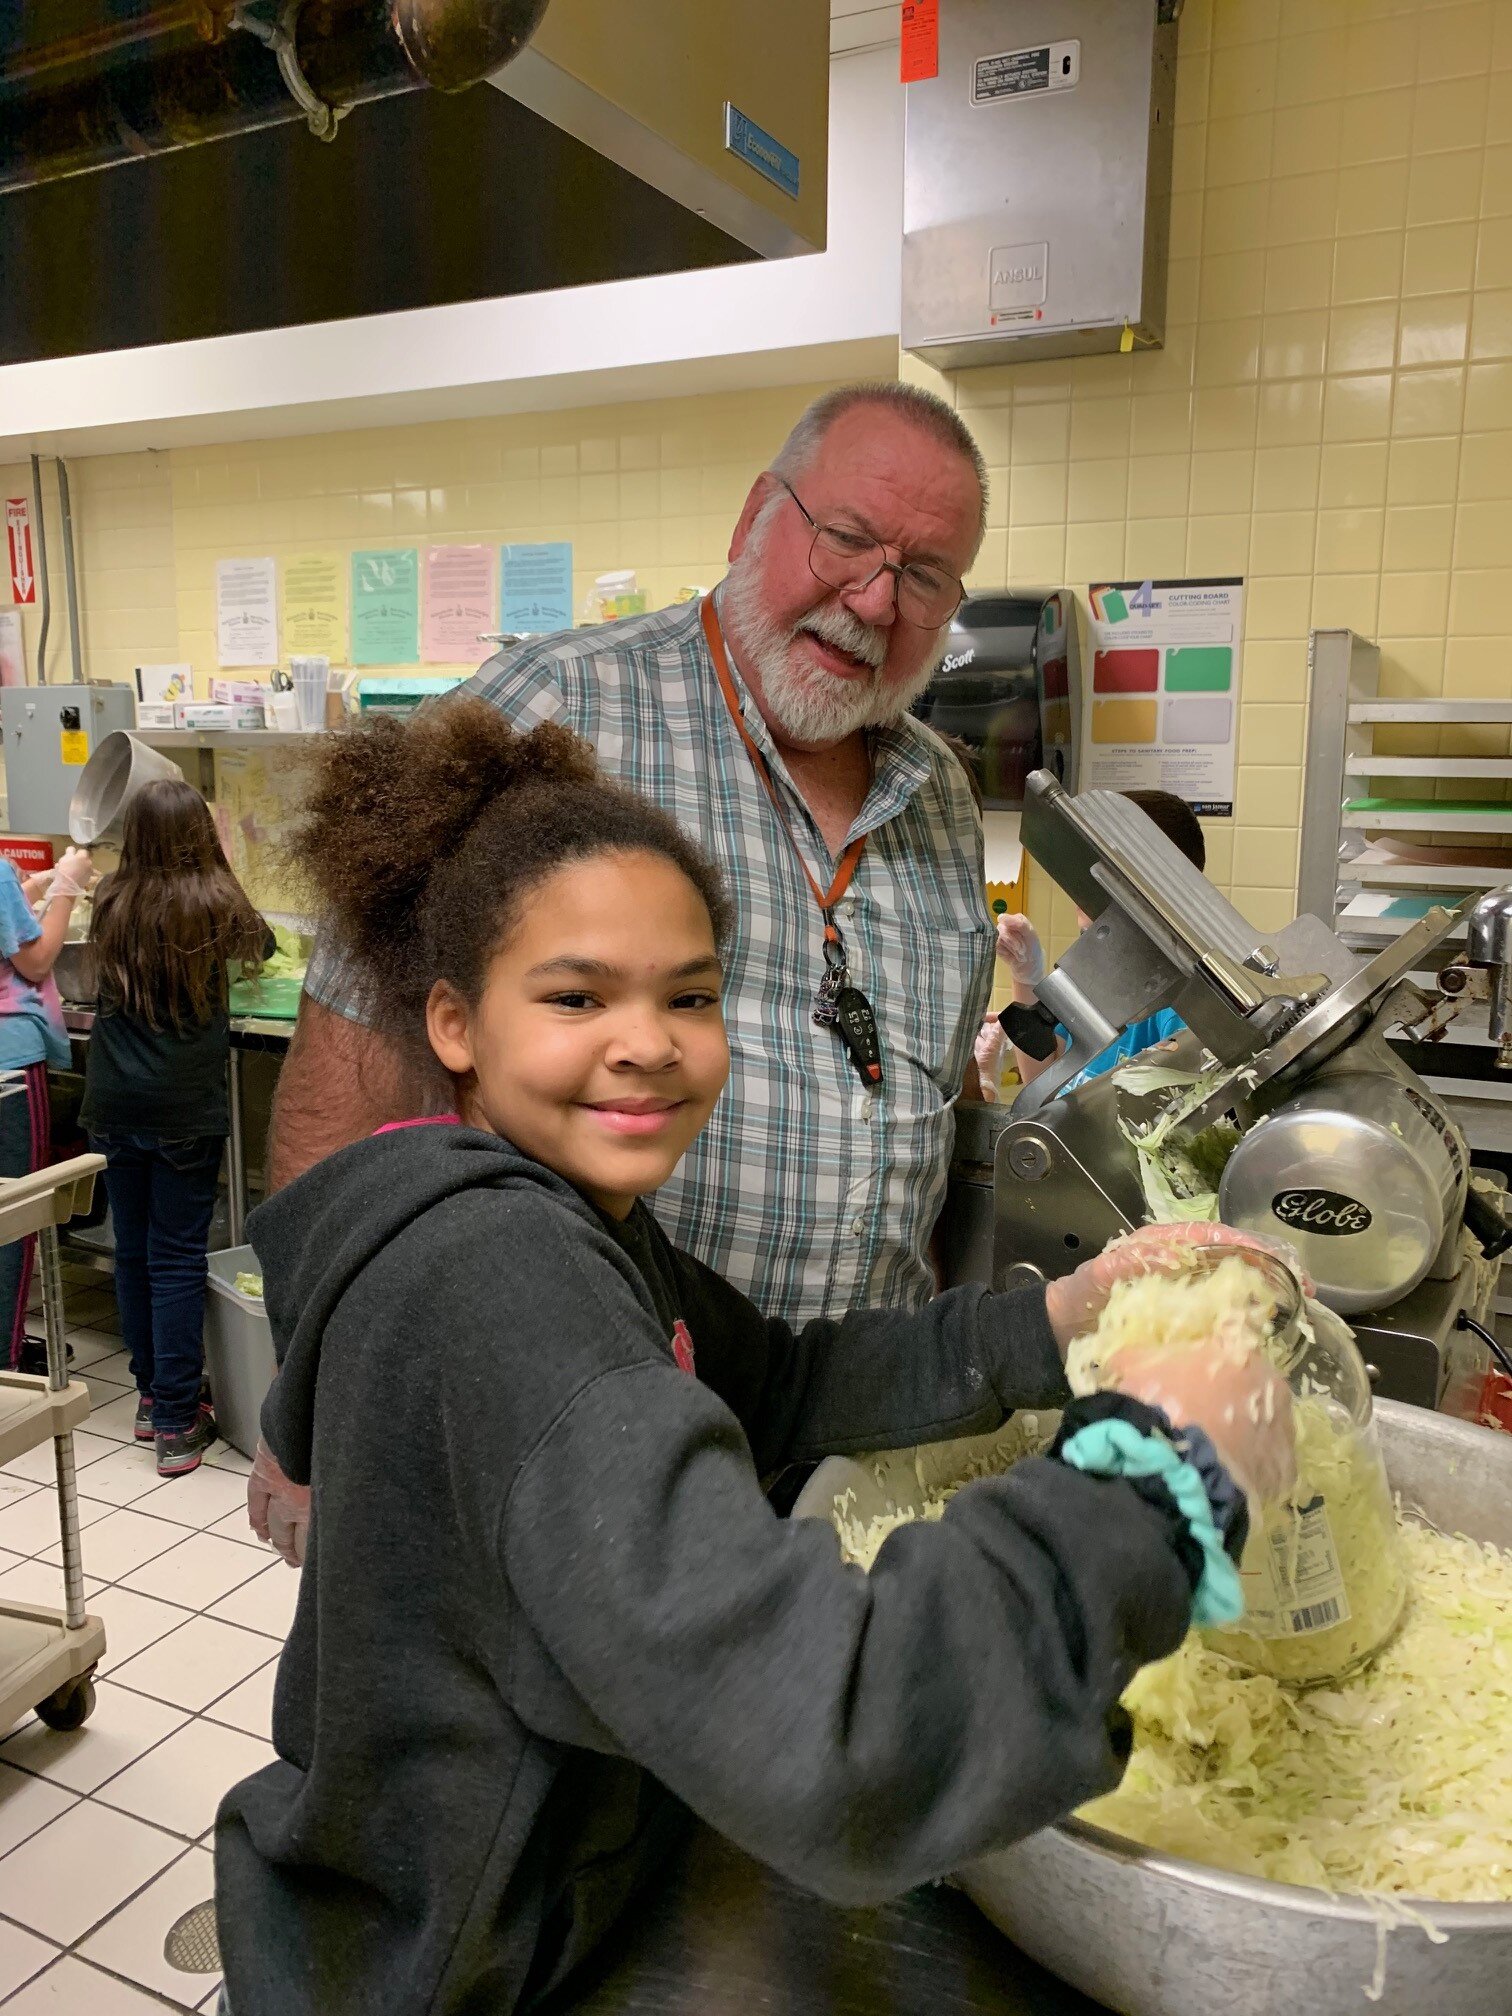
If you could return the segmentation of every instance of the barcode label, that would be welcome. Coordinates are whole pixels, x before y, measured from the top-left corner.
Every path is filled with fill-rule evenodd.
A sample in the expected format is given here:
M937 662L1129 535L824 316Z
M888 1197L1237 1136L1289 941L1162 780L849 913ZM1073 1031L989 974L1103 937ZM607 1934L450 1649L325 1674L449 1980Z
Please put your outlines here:
M1303 1634L1338 1624L1341 1613L1339 1600L1332 1598L1313 1605L1293 1610L1291 1614L1291 1627L1293 1634Z

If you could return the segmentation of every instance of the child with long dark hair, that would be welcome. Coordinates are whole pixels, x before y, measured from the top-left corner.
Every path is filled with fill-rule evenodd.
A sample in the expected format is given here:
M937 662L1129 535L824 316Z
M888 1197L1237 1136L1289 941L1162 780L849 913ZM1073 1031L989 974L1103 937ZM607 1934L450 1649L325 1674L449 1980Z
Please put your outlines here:
M204 1309L208 1238L228 1129L229 984L233 970L250 977L273 948L272 936L227 865L208 806L186 780L151 781L125 809L119 866L96 897L91 926L98 967L98 1004L88 1054L82 1121L95 1149L107 1157L105 1179L115 1236L115 1280L122 1330L138 1392L135 1439L155 1442L158 1474L172 1478L196 1469L215 1436L213 1416L202 1398Z
M94 874L87 852L70 848L51 873L21 879L10 861L0 856L0 1177L19 1177L45 1166L50 1158L48 1067L70 1068L71 1050L53 970L66 938L74 902L87 891ZM24 1319L30 1291L35 1235L0 1247L0 1351L8 1368L45 1371L45 1351L25 1336ZM39 919L32 904L48 894L47 912Z
M732 923L717 874L663 813L599 778L587 747L551 724L519 737L484 703L463 701L327 739L297 852L384 1028L431 1066L430 1108L318 1163L251 1219L281 1368L262 1415L274 1456L313 1496L305 1568L274 1701L275 1762L227 1794L216 1829L219 1937L233 2016L447 2016L530 2007L584 1957L692 1811L795 1880L844 1901L895 1893L1034 1830L1117 1782L1128 1748L1117 1697L1139 1664L1174 1649L1191 1619L1236 1614L1245 1500L1232 1478L1285 1479L1286 1390L1261 1368L1128 1354L1130 1393L1068 1403L1061 1357L1122 1274L1169 1262L1168 1242L1212 1227L1146 1232L1047 1290L953 1290L919 1311L862 1312L792 1332L668 1242L645 1205L707 1121L728 1073L719 952ZM895 1532L868 1576L844 1563L828 1525L778 1519L759 1482L789 1461L986 1430L1017 1406L1067 1403L1055 1454L961 1491L940 1521Z

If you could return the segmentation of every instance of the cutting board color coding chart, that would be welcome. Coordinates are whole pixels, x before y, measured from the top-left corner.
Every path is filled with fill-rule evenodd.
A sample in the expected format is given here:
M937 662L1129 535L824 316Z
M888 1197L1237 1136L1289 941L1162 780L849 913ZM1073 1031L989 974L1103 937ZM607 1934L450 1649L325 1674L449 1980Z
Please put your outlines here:
M1091 586L1091 672L1083 751L1082 787L1108 789L1161 788L1179 795L1202 816L1228 817L1233 810L1241 664L1243 581L1231 578L1111 583Z
M1224 743L1232 739L1235 672L1233 647L1206 645L1098 650L1094 653L1093 676L1092 740L1101 744Z

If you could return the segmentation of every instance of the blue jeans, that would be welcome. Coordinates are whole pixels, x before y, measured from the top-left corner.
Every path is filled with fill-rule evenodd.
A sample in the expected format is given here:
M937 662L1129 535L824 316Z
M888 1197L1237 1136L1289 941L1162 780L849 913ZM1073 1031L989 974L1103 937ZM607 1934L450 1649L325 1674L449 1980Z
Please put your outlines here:
M209 1232L224 1144L221 1136L168 1141L132 1134L92 1135L92 1146L107 1157L105 1177L115 1236L115 1284L124 1341L139 1394L153 1401L153 1426L158 1434L181 1432L197 1421L203 1368L203 1328Z

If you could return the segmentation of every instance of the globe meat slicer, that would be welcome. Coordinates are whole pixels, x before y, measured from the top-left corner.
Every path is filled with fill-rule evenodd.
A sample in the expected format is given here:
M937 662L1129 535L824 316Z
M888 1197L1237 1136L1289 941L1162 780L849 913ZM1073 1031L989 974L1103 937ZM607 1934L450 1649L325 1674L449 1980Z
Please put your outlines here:
M1482 1341L1501 1250L1512 1242L1512 1213L1501 1181L1472 1174L1465 1139L1446 1108L1389 1047L1387 1032L1405 1027L1433 1037L1469 999L1485 999L1501 1067L1512 1071L1512 888L1427 914L1368 964L1310 914L1265 941L1137 807L1112 791L1071 795L1043 770L1029 777L1022 827L1024 847L1093 922L1038 986L1040 1000L1072 1038L1065 1056L1026 1087L995 1130L992 1278L1001 1287L1026 1271L1056 1277L1149 1215L1132 1130L1141 1131L1178 1095L1182 1140L1226 1119L1238 1135L1221 1173L1218 1212L1223 1222L1290 1241L1326 1304L1348 1317L1381 1394L1467 1415L1477 1408L1487 1362ZM1189 1029L1164 1061L1200 1074L1197 1086L1142 1095L1104 1072L1055 1097L1130 1024L1169 1005ZM1467 945L1429 994L1410 981L1463 920Z

